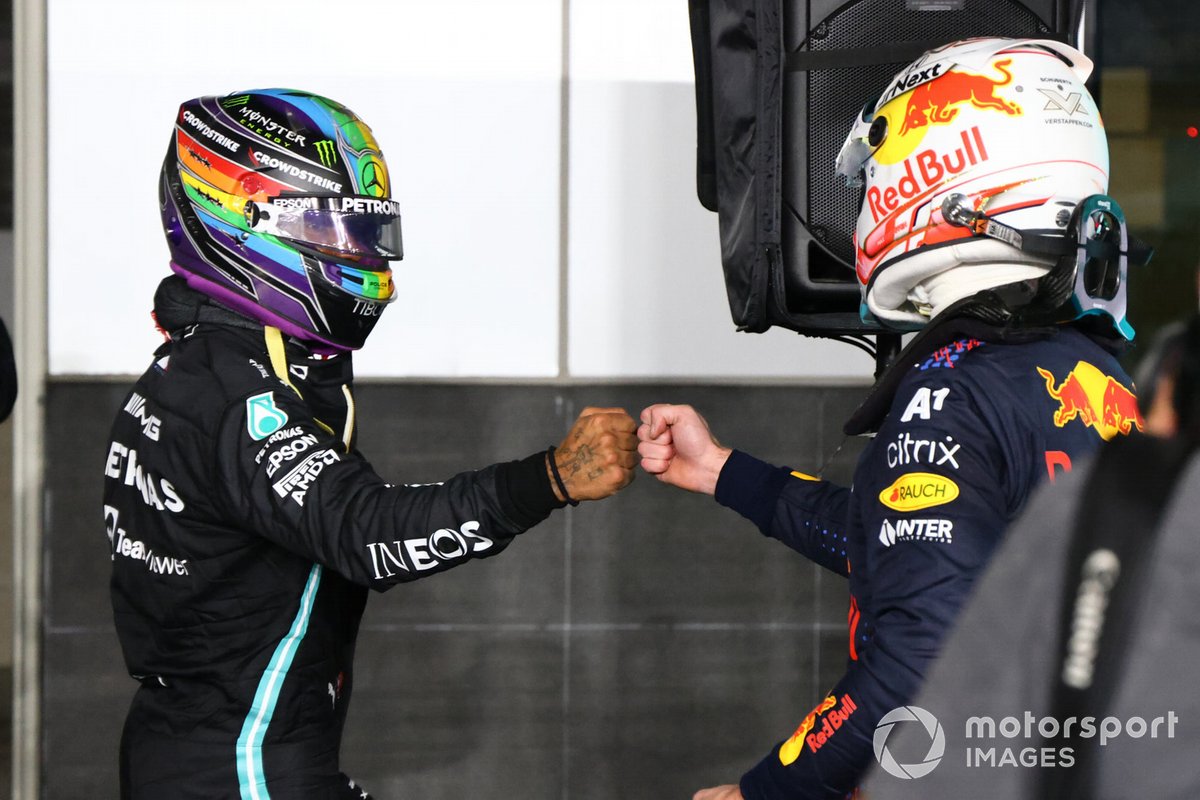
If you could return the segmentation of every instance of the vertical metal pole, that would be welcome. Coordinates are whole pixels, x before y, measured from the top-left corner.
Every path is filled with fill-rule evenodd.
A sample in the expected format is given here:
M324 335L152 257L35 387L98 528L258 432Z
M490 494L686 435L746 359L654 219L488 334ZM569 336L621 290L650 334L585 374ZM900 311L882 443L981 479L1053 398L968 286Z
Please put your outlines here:
M884 372L895 360L900 353L902 338L900 334L887 334L881 333L876 336L876 350L875 354L876 366L874 376L877 381Z
M559 265L558 364L558 379L569 377L570 297L569 293L570 195L570 22L571 0L562 0L561 12L562 16L560 104L559 189L560 214Z
M14 107L14 252L15 320L13 338L19 377L19 393L14 413L13 459L14 627L12 797L17 800L40 797L42 609L42 530L44 402L47 370L47 151L46 0L13 0Z

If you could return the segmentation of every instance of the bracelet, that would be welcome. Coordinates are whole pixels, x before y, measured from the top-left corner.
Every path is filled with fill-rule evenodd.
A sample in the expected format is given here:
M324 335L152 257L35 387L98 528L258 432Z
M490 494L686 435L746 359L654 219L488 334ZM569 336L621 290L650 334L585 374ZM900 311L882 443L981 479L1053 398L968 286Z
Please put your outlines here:
M554 455L556 450L555 446L550 446L547 452L547 460L554 480L562 496L569 505L576 506L580 503L572 498L567 490L556 463Z

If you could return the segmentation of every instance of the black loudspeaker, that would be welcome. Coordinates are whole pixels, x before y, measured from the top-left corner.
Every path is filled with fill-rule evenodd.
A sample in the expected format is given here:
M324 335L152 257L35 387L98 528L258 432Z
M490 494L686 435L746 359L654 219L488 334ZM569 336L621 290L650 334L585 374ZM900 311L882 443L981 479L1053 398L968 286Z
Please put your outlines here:
M1078 46L1085 1L1094 20L1092 0L796 0L689 0L696 83L697 119L697 191L702 204L719 215L723 264L732 317L741 331L760 332L776 325L807 334L850 338L861 343L863 334L880 333L880 329L859 319L860 294L853 272L853 234L863 190L849 187L834 172L835 159L858 112L903 67L930 48L973 36L1053 38Z

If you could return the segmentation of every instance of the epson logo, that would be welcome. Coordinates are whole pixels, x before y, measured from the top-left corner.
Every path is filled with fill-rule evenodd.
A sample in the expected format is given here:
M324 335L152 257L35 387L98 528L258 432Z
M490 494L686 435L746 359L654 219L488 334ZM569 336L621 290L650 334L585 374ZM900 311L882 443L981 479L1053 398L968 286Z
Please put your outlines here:
M278 207L291 209L312 210L316 210L320 207L317 198L307 197L303 198L285 197L277 197L271 203Z
M292 461L299 455L318 444L318 438L312 434L308 434L291 442L282 445L279 449L271 451L268 457L268 463L266 471L268 478L272 477L284 463Z

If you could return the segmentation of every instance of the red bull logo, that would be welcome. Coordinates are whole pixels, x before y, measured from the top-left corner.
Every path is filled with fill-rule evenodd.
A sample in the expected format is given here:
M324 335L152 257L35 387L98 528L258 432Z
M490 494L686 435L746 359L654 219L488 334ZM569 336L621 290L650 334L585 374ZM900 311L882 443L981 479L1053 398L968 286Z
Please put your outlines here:
M1106 441L1118 435L1129 435L1135 427L1139 431L1143 430L1144 422L1133 393L1113 377L1104 373L1088 362L1080 361L1057 386L1055 376L1047 370L1037 366L1038 372L1046 382L1047 393L1060 405L1054 414L1054 424L1060 428L1077 419L1086 426L1092 428Z
M780 748L779 755L781 763L785 766L792 764L800 755L805 739L815 727L817 717L834 708L838 702L833 695L826 697L819 705L807 714L791 737Z
M990 158L978 126L960 132L961 145L949 153L940 153L933 149L920 150L915 156L904 161L904 174L895 185L883 189L872 185L868 190L866 196L874 221L878 223L883 218L900 207L902 201L924 198L948 179ZM884 234L885 244L892 241Z
M1022 114L1020 107L998 96L995 89L1011 84L1013 77L1008 68L1012 64L1012 59L995 62L994 68L1003 77L995 79L979 74L973 74L952 70L931 81L920 85L910 93L900 133L932 124L945 124L951 122L957 114L961 104L968 103L978 109L996 110L1012 116Z

